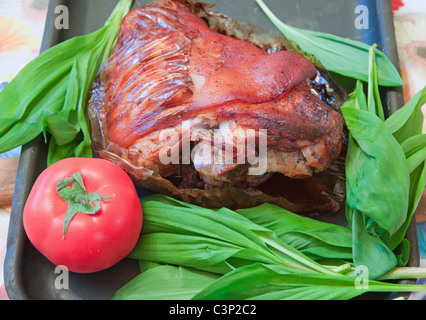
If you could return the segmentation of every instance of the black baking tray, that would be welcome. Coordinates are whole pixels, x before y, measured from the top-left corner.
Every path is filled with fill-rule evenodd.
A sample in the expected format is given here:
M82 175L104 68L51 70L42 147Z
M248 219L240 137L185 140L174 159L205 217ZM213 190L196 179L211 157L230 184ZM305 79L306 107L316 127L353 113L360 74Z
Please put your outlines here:
M4 276L7 293L11 300L99 300L110 299L119 288L139 273L138 265L134 260L126 259L107 270L90 274L69 273L69 289L56 289L55 280L59 274L55 272L55 266L42 256L32 245L27 238L23 228L22 217L24 205L33 184L38 176L46 166L47 148L42 137L38 137L33 142L26 144L22 148L12 207L8 237ZM385 52L399 70L399 65L395 39L391 4L388 0L266 0L264 1L276 15L288 24L307 29L326 32L362 41L368 44L377 43L380 49ZM89 33L101 27L119 0L50 0L42 48L44 50L71 37ZM234 19L254 24L277 32L275 28L253 0L207 0L203 2L216 3L214 10L224 13ZM403 105L402 88L388 88L382 91L385 111L388 115ZM416 225L413 219L406 236L410 240L411 248L408 266L419 266L419 254ZM69 29L56 29L54 23L57 16L54 9L60 5L65 5L69 11ZM368 29L356 29L355 22L357 15L356 9L360 4L368 8ZM366 299L388 299L396 296L367 294ZM353 83L343 83L341 78L335 75L335 80L352 90ZM138 7L150 2L144 0L135 0L133 7Z

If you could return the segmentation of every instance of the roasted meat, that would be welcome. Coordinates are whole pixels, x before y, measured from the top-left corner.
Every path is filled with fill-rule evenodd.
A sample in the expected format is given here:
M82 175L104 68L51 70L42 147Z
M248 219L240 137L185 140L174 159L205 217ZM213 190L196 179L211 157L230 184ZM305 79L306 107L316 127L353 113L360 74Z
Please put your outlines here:
M317 67L304 56L289 50L266 50L258 44L212 30L206 18L207 10L203 4L180 0L158 0L130 12L123 20L114 52L103 66L93 88L89 102L89 114L92 122L94 146L99 155L117 163L127 170L137 184L193 202L195 189L203 192L201 199L214 198L219 206L233 201L224 198L233 194L216 191L233 188L254 196L260 192L254 188L265 184L276 173L292 179L306 179L329 168L341 154L343 122L342 115L321 96L319 79L324 81ZM240 198L233 207L247 206ZM191 196L185 196L185 190L191 190ZM204 205L213 206L208 200Z

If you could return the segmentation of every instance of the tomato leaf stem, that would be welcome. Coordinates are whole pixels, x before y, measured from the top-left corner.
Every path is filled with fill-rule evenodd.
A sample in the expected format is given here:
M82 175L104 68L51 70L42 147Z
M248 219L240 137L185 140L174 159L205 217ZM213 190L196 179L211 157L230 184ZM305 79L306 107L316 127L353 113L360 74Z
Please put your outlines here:
M101 210L100 201L106 200L115 196L103 196L99 193L87 193L83 178L80 172L77 172L69 178L65 178L60 180L57 185L57 191L59 196L68 203L68 208L64 219L63 238L64 240L70 221L78 213L93 215ZM95 205L92 203L95 202Z

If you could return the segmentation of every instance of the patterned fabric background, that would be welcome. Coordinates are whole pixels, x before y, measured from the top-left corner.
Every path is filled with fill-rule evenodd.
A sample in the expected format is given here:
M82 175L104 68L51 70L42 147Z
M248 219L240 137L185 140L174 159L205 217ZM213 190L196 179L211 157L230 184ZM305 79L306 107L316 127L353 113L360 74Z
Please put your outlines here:
M47 10L48 0L0 0L0 90L11 81L21 68L39 54ZM395 29L403 79L406 84L403 89L406 100L426 85L426 0L392 0L394 15ZM10 205L0 208L0 300L8 299L4 286L3 273L3 262L5 257L7 236L10 212ZM426 222L421 218L418 222L418 231L420 246L420 252L422 260L422 265L426 266ZM19 157L20 147L5 154L1 154L0 158L9 157ZM425 299L425 293L412 294L410 299ZM424 111L426 115L426 107L422 107ZM420 282L426 282L422 278ZM426 132L426 125L424 131Z
M395 32L397 40L398 51L401 67L401 74L403 79L406 84L403 88L404 92L404 99L407 101L416 93L426 85L426 1L418 0L392 0L394 12L394 18ZM426 221L424 217L418 216L417 224L421 263L421 266L426 266ZM426 292L419 292L411 294L410 299L417 300L426 300ZM426 284L426 279L421 279L417 282ZM426 132L426 120L423 126L423 132ZM422 106L423 113L426 114L426 106Z
M0 91L9 82L13 79L16 74L29 62L39 54L47 12L48 0L0 0ZM9 221L10 205L4 208L0 208L0 300L8 299L4 285L3 274L4 261L6 250L6 244ZM0 158L9 157L19 157L20 151L20 147L5 154L0 155Z

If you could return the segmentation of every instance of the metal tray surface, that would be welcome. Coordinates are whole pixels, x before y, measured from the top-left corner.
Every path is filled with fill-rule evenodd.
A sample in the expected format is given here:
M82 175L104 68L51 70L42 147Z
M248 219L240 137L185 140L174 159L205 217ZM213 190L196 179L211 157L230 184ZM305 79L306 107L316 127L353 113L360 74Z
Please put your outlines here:
M138 264L133 260L125 259L108 270L90 274L81 274L69 273L69 289L56 288L55 282L59 274L53 265L32 246L25 234L22 222L23 209L30 190L38 175L45 169L47 148L41 136L32 142L22 147L21 156L14 195L8 236L4 275L7 294L11 300L99 300L110 299L118 289L139 273ZM392 11L390 1L382 0L265 0L265 2L278 17L290 25L313 30L327 32L365 42L369 44L377 43L399 69L398 57L395 41ZM119 0L50 0L45 32L42 45L42 51L71 37L89 33L101 27ZM274 27L263 13L254 0L207 0L203 2L216 3L215 10L223 13L234 19L250 23L276 31ZM392 113L403 105L402 88L390 88L382 91L386 113ZM416 225L413 221L406 235L411 244L409 266L419 266L419 255ZM60 5L66 5L69 11L69 29L56 29L54 23L57 16L54 9ZM360 5L366 6L368 10L369 24L368 29L357 29L355 23L357 15L356 8ZM389 299L388 295L367 294L366 299ZM135 0L133 8L141 6L151 1L143 0ZM336 74L335 79L345 88L345 84ZM348 83L349 89L353 88L352 83Z

